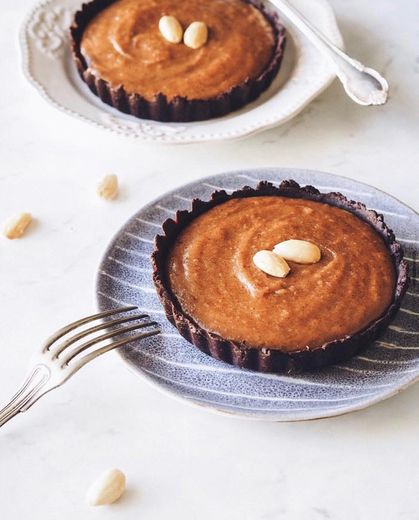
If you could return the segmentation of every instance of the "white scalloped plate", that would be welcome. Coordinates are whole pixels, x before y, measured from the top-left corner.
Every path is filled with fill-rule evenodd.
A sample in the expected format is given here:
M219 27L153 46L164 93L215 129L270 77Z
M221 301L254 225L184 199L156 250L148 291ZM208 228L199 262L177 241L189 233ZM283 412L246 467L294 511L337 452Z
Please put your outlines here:
M23 25L20 38L24 74L47 101L57 108L73 116L102 128L145 141L165 143L186 143L220 141L243 137L282 124L296 115L334 80L335 76L329 65L308 41L288 26L288 43L280 73L269 89L259 99L240 110L221 118L195 123L164 123L142 120L122 113L106 105L93 95L78 76L72 62L67 31L74 13L80 6L80 0L42 0L28 15ZM294 5L309 18L332 42L341 47L343 43L332 9L326 0L293 0Z

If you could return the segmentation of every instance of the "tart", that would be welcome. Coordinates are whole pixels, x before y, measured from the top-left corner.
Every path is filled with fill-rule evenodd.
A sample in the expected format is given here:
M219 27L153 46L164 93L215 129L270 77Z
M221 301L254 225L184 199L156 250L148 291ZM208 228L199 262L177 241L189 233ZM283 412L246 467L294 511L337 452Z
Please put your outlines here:
M175 220L169 218L163 225L164 235L156 237L155 249L152 256L154 282L168 319L188 341L215 358L241 367L264 372L289 373L315 369L349 359L380 334L396 313L408 284L407 264L401 247L381 216L358 202L351 201L338 193L325 194L310 186L300 187L295 181L284 181L277 187L264 181L255 188L246 187L231 194L221 191L215 192L209 201L193 200L191 211L178 211ZM306 264L289 261L290 273L284 278L271 276L257 268L252 258L259 250L272 250L276 244L290 239L306 241L320 248L321 256L316 263Z
M145 119L164 121L197 121L222 116L241 107L254 100L267 89L279 70L285 45L284 29L275 14L259 0L120 0L94 0L82 6L76 14L70 30L73 56L80 76L94 94L104 102L123 112ZM185 30L193 21L203 21L208 28L208 42L196 50L182 43L169 43L159 31L159 20L166 15L174 16Z

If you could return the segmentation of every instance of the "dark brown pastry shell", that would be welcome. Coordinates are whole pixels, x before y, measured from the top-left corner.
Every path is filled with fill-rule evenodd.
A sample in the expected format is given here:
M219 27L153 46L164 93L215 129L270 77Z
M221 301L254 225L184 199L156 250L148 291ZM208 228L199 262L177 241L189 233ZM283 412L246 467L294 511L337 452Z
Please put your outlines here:
M178 330L183 337L204 352L215 358L237 366L262 372L291 373L311 370L348 360L369 343L376 339L391 321L398 309L408 285L408 270L407 263L403 258L403 249L395 239L393 231L384 223L383 216L372 210L368 210L364 204L349 200L340 193L321 193L312 186L301 187L293 180L284 181L277 187L267 182L260 182L256 188L245 187L230 194L223 191L214 192L209 201L193 200L191 211L178 211L174 220L168 218L163 224L164 236L157 235L155 241L155 248L152 254L153 278L156 289L168 319ZM166 273L166 263L169 252L179 234L193 219L217 205L234 198L244 198L254 196L281 196L305 199L326 203L349 211L372 226L383 239L393 260L397 278L393 301L383 316L355 334L329 342L315 349L305 349L298 351L288 352L275 349L253 347L242 343L228 340L204 329L195 322L193 318L184 312L175 295L171 292Z
M171 100L161 93L157 93L153 101L149 101L138 93L128 93L122 85L117 88L113 87L106 81L94 75L90 70L81 52L80 46L83 33L89 22L102 10L111 4L116 0L94 0L84 5L76 12L70 31L72 54L81 79L88 85L89 89L105 103L124 113L130 114L138 118L169 122L189 122L206 120L223 116L242 107L258 98L262 92L266 91L279 71L286 43L285 30L279 20L277 15L260 0L244 0L259 8L270 22L274 30L276 38L276 43L271 60L263 72L256 78L249 78L229 90L211 98L190 100L184 97L176 97Z

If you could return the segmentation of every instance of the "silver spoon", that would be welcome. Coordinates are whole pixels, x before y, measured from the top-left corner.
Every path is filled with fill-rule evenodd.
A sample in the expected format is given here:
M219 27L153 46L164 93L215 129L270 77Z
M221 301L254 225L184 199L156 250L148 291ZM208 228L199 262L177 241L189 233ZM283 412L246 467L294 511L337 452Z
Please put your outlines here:
M315 27L296 9L289 4L287 0L271 0L271 2L296 28L300 30L333 65L336 73L344 88L349 97L357 103L364 106L375 105L381 105L387 102L389 87L387 81L376 71L370 68L366 67L358 61L350 57L332 43Z

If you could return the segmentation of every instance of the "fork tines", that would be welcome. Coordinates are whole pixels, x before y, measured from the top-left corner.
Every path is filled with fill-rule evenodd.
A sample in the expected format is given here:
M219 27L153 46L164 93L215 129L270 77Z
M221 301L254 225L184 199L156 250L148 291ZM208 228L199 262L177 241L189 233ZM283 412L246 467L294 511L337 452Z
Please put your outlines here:
M148 315L129 312L137 310L136 306L128 306L123 308L108 310L76 321L56 332L44 345L22 386L15 395L4 408L0 409L0 427L19 413L27 410L41 397L50 391L60 386L86 364L100 355L129 343L138 341L160 333L157 322L151 321ZM81 329L86 324L108 318L108 319L89 328ZM76 331L73 335L63 338L72 331ZM121 313L120 317L114 316ZM85 354L81 354L89 349Z
M93 351L82 359L89 358L84 362L87 362L101 354L113 349L124 345L159 333L158 323L150 320L150 318L147 314L133 313L117 318L112 318L117 314L125 313L138 309L134 306L127 307L109 310L90 316L74 322L61 329L48 340L44 346L44 352L49 351L52 356L52 360L59 358L61 366L64 367L77 356L91 347L109 340L116 340ZM84 325L105 318L109 319L94 326L80 331L58 343L56 343L70 332L75 331ZM69 347L79 342L84 338L88 338L90 336L93 338L70 349ZM149 329L138 334L128 334L140 329ZM126 323L135 321L135 323L127 326L119 327L118 326ZM97 335L98 332L108 330L108 332ZM120 340L118 336L123 336Z

